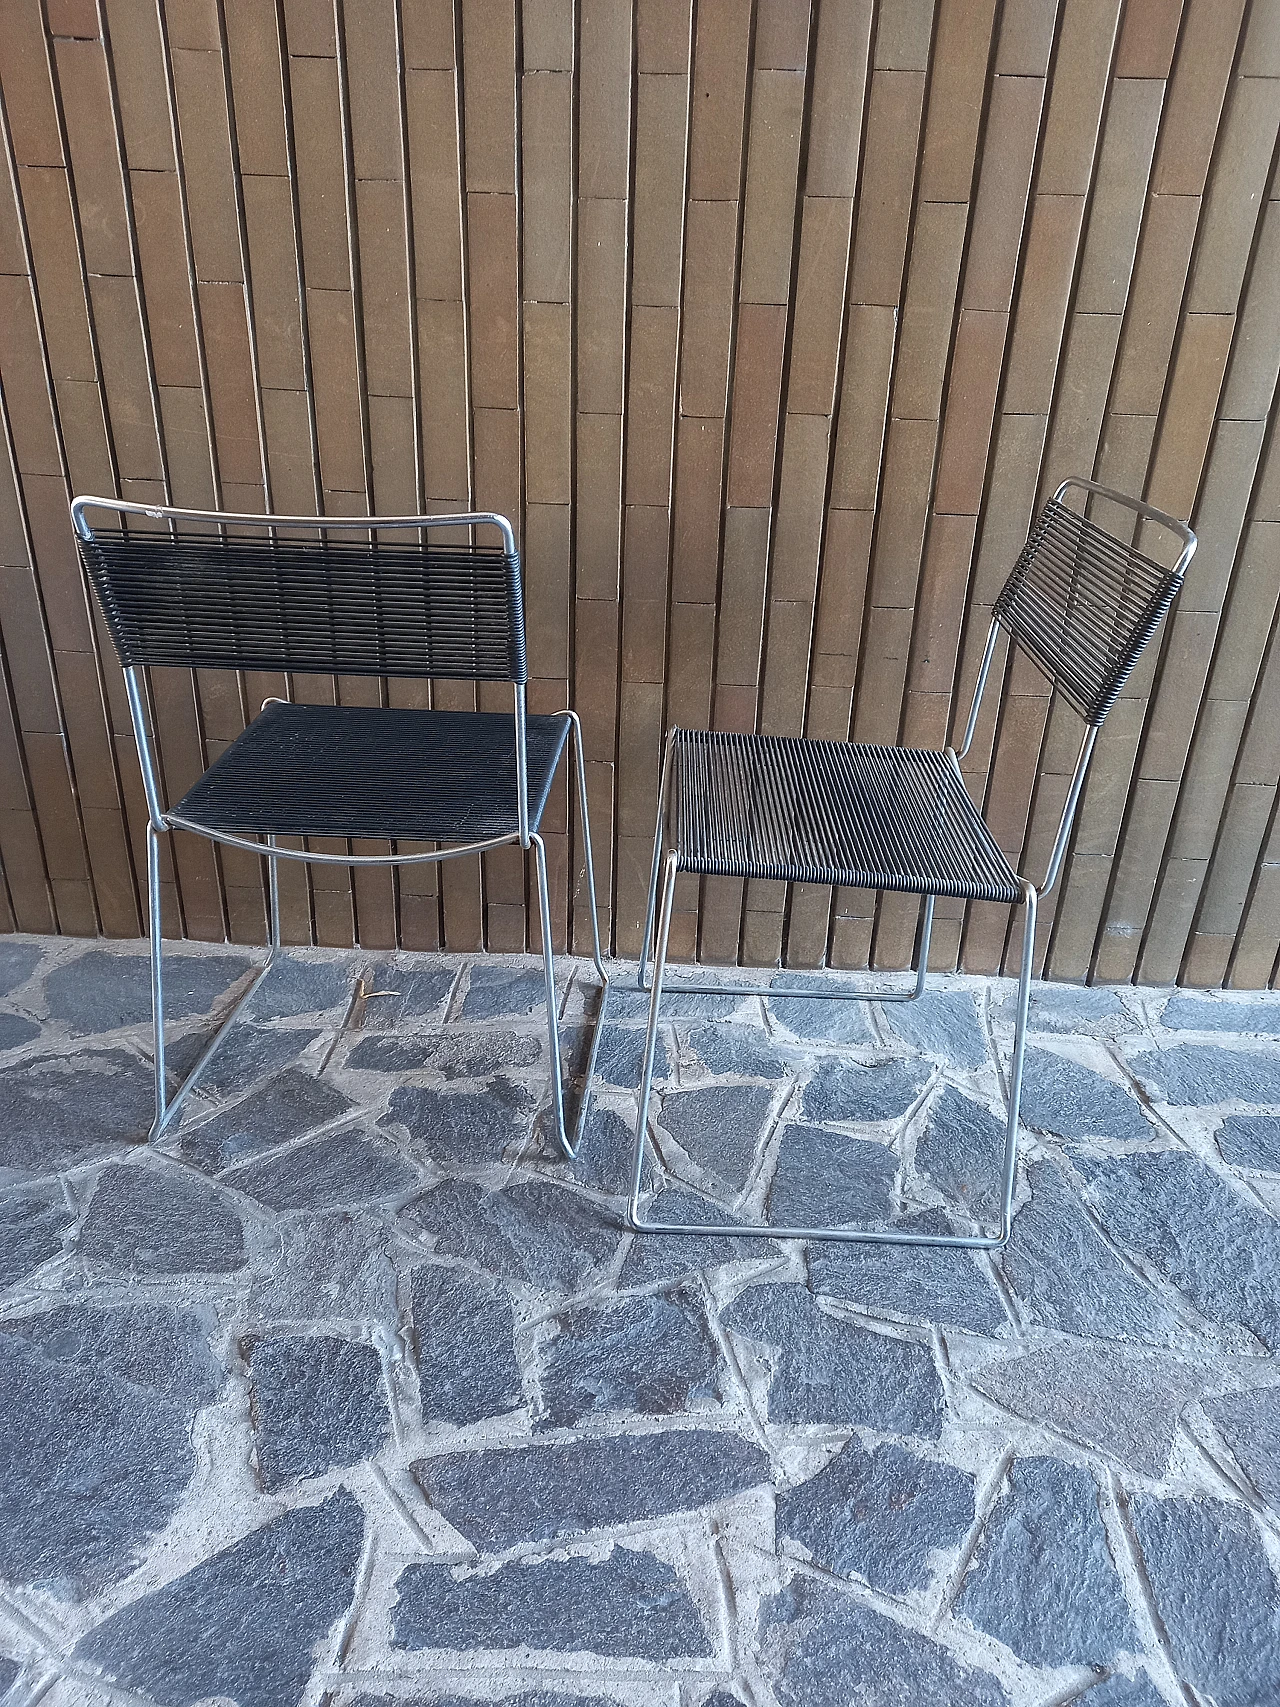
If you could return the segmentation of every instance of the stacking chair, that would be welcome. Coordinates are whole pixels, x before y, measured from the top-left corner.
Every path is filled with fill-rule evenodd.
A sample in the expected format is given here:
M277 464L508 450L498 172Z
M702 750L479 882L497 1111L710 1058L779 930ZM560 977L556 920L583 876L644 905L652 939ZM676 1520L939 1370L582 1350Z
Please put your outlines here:
M580 1144L607 986L599 939L580 723L573 711L529 716L520 563L510 522L496 514L347 518L246 515L159 508L85 495L71 504L78 546L124 668L148 811L148 885L155 1062L155 1139L172 1123L236 1019L267 976L280 947L278 860L360 866L428 863L515 844L535 855L556 1134L568 1158ZM271 951L260 973L172 1097L166 1075L158 838L175 828L267 858ZM166 806L149 713L145 666L393 676L511 683L513 713L302 705L274 698L175 806ZM545 848L539 829L554 775L571 737L575 754L594 959L601 986L586 1083L571 1139L566 1124ZM279 845L281 837L372 839L391 843L388 854L326 853ZM427 543L429 530L496 527L502 547ZM90 509L122 518L113 526L91 527ZM401 840L437 844L435 851L397 852ZM387 541L386 530L417 530L416 542ZM132 516L170 525L159 528L124 524ZM364 538L329 537L355 529Z
M1040 513L995 606L962 742L941 751L671 729L665 747L639 985L651 994L639 1097L629 1223L638 1232L736 1235L993 1248L1006 1242L1010 1228L1037 901L1057 880L1098 731L1181 585L1197 543L1191 528L1149 506L1080 478L1069 478ZM940 896L1024 907L1023 942L1004 1139L999 1229L984 1234L935 1234L881 1227L683 1224L645 1219L640 1202L660 1005L664 988L711 993L723 985L665 980L675 882L680 872L903 892L923 898L913 988L899 992L733 986L758 995L885 1001L916 999L924 989L935 900ZM1000 634L1029 657L1083 722L1083 735L1048 864L1039 887L1014 871L971 800L959 766L972 743ZM1168 571L1063 502L1069 489L1110 500L1144 522L1168 529L1183 542L1175 566ZM645 985L650 941L653 945L652 985Z

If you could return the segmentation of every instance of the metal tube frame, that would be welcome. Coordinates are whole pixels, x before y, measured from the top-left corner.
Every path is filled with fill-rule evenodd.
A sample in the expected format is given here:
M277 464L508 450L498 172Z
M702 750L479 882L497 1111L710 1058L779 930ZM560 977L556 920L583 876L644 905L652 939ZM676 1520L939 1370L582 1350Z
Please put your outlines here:
M905 992L790 990L770 985L731 985L684 981L667 985L665 972L679 857L677 849L669 848L664 860L675 728L668 732L660 781L652 870L636 983L651 996L638 1102L633 1171L626 1222L636 1233L663 1233L702 1237L721 1235L996 1250L1007 1242L1011 1228L1027 1023L1039 897L1051 890L1059 877L1098 732L1097 725L1086 726L1044 877L1039 889L1022 876L1023 942L1006 1113L999 1226L993 1233L930 1235L881 1228L778 1226L737 1222L698 1224L650 1221L643 1218L640 1205L661 1000L664 988L689 993L735 993L823 999L894 1001L913 1000L922 993L926 978L935 896L923 895L914 988ZM1177 534L1184 543L1173 573L1183 575L1197 546L1195 533L1184 523L1148 505L1086 479L1071 476L1053 494L1057 503L1072 486L1115 502ZM1001 624L991 621L960 747L945 749L957 772L975 737L981 704L995 655ZM646 985L646 967L651 940L654 954L652 982Z
M274 834L261 841L216 830L166 811L148 711L144 676L136 665L123 670L147 805L148 900L156 1112L147 1140L154 1141L170 1128L228 1033L270 972L281 947L278 860L358 866L389 866L434 863L515 843L534 852L547 1006L553 1106L557 1141L565 1157L572 1161L580 1148L589 1112L591 1086L610 988L600 941L581 723L576 712L568 711L582 822L584 863L590 905L593 961L601 986L586 1071L571 1139L567 1128L545 844L529 825L526 692L524 683L513 683L518 827L516 833L416 854L343 855L280 847ZM270 951L262 967L209 1042L175 1093L169 1097L165 1039L160 868L160 835L179 828L267 858ZM85 496L72 502L72 522L81 539L93 537L84 510L93 507L154 518L274 526L385 528L495 525L502 533L507 552L515 553L514 534L507 519L495 513L402 517L302 517L188 510Z

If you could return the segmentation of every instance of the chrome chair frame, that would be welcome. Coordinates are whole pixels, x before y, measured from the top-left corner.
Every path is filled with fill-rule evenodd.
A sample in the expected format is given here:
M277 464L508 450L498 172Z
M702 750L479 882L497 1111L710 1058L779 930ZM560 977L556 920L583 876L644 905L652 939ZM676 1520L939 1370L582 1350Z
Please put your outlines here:
M567 1127L545 843L529 825L525 681L513 682L518 828L515 833L414 854L347 855L281 847L273 834L261 842L185 819L165 808L142 666L124 666L127 697L137 746L147 809L148 901L156 1113L146 1141L155 1141L172 1125L239 1016L245 1011L273 966L281 947L278 860L349 866L397 866L436 863L513 844L534 852L546 989L552 1096L557 1142L567 1160L575 1158L585 1133L593 1074L610 990L600 939L581 724L575 711L565 711L571 727L582 827L584 864L591 909L592 957L601 985L582 1093L571 1138ZM176 828L265 857L268 867L269 950L267 959L172 1096L168 1095L161 930L160 837ZM93 508L158 520L298 529L430 529L489 526L499 529L508 555L516 552L513 530L507 518L492 512L421 516L316 517L192 510L85 495L74 499L70 511L77 536L86 543L94 537L84 512Z
M1022 958L1019 976L1002 1161L999 1229L991 1234L925 1234L894 1229L821 1226L782 1227L740 1222L701 1224L645 1220L640 1205L661 1000L664 988L678 993L754 995L765 997L887 1002L914 1001L924 992L936 896L923 893L912 989L904 991L840 991L690 980L668 983L665 974L679 856L675 847L662 854L668 838L672 757L677 729L668 730L660 782L651 877L636 986L651 996L639 1092L633 1170L626 1222L635 1232L703 1236L731 1236L987 1249L1002 1248L1010 1234L1015 1186L1019 1117L1038 902L1057 882L1100 725L1086 724L1043 880L1037 885L1019 875L1024 913ZM1182 539L1183 546L1171 575L1182 578L1195 551L1197 537L1188 525L1145 503L1081 477L1070 477L1057 488L1052 502L1059 503L1070 487L1118 504L1144 519L1165 527ZM997 615L991 622L960 747L943 749L957 770L972 744L1002 625ZM652 982L645 983L651 942L653 951Z

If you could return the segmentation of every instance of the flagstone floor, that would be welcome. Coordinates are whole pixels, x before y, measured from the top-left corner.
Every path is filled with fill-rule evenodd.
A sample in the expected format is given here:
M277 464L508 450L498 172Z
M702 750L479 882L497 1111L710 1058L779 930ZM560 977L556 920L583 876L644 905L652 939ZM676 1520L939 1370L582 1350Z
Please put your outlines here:
M145 945L0 938L0 1698L9 1706L390 1707L500 1700L528 1707L1062 1707L1236 1707L1280 1701L1280 1002L1271 997L1044 987L1035 992L1015 1230L1002 1255L629 1235L621 1215L644 1007L620 986L611 1005L594 1115L579 1164L566 1168L541 1145L547 1064L536 962L292 952L262 986L178 1129L151 1148ZM723 1203L792 1224L801 1213L936 1227L982 1217L993 1201L1013 990L1003 982L950 977L913 1006L862 1007L734 995L673 1000L658 1060L664 1205L706 1219ZM173 1063L179 1071L252 969L247 951L173 947ZM590 969L564 961L565 1015L579 1050ZM357 975L385 994L351 1004Z

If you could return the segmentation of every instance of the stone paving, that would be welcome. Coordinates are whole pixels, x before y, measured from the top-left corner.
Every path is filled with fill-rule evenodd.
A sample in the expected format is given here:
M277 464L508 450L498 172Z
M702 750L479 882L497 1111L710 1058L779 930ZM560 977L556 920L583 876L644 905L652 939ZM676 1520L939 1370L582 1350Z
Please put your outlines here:
M156 1705L622 1707L1062 1707L1241 1707L1280 1700L1280 1004L1268 997L1046 987L1035 993L1015 1231L1003 1255L628 1235L620 1218L644 1003L620 990L600 1055L602 1084L581 1162L570 1171L543 1147L546 1071L536 963L297 952L272 971L189 1115L156 1149L139 1145L151 1111L144 947L10 938L0 940L0 1686L6 1707ZM914 1006L862 1007L724 995L674 1000L659 1059L662 1207L706 1220L727 1202L746 1213L966 1226L993 1204L1013 991L1004 983L951 977ZM174 1067L181 1068L252 968L248 951L173 948ZM590 977L565 961L565 1016L579 1050ZM385 993L351 1005L357 974Z

